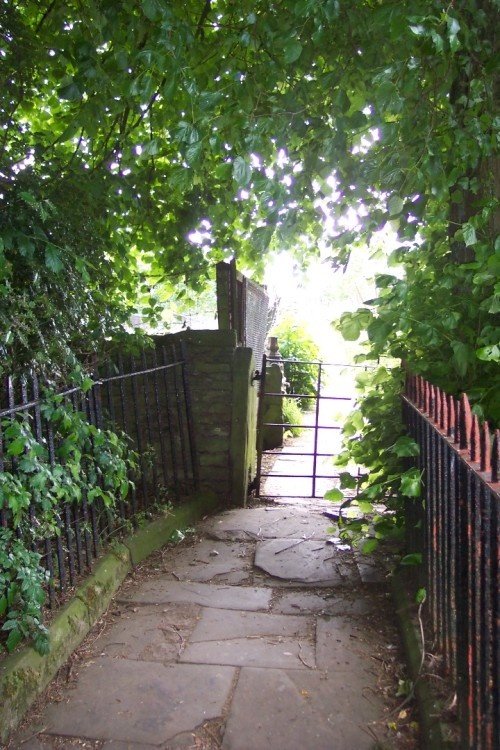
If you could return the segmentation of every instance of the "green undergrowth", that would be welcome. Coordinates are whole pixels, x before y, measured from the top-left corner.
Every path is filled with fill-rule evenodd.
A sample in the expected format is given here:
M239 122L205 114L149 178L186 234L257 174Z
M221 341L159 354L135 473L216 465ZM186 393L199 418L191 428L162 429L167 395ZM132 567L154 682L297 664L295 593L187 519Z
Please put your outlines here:
M118 500L126 501L137 470L137 458L124 437L110 430L99 428L89 423L85 415L66 402L61 395L46 392L39 408L51 434L50 446L46 437L36 438L30 417L22 414L2 421L6 470L0 474L0 503L10 526L0 530L0 648L10 652L23 641L31 639L36 650L44 654L49 648L47 631L43 624L42 610L49 576L41 553L45 540L62 535L64 510L69 505L73 507L85 502L109 518L115 515Z
M298 400L293 398L283 398L283 421L285 425L285 437L287 434L293 437L297 437L302 434L303 430L300 426L303 420L303 413L298 403Z

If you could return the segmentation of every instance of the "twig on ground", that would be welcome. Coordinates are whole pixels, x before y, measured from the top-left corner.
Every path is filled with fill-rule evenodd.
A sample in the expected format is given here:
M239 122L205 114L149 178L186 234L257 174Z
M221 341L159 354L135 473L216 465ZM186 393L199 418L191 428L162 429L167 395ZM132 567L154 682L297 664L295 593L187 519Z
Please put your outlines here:
M309 536L305 536L301 539L275 552L274 554L277 555L285 551L297 546L302 543L302 542L311 540L314 536L314 533Z

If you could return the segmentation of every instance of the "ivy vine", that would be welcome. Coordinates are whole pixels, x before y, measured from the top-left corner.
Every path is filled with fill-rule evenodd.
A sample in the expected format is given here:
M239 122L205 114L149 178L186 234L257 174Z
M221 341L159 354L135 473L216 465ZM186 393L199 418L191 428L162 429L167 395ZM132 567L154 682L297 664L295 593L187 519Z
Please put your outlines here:
M67 504L80 505L84 498L89 505L97 503L108 513L114 514L118 500L125 501L133 484L132 477L137 471L137 458L125 439L114 432L89 423L85 414L66 402L61 394L46 393L40 405L41 414L52 434L50 446L46 438L36 438L30 417L25 415L2 420L4 458L11 463L11 470L0 473L0 505L10 526L0 530L0 646L11 652L23 639L31 638L36 649L42 654L48 650L48 633L43 624L42 610L49 573L42 567L42 556L36 550L44 540L61 534L63 509Z

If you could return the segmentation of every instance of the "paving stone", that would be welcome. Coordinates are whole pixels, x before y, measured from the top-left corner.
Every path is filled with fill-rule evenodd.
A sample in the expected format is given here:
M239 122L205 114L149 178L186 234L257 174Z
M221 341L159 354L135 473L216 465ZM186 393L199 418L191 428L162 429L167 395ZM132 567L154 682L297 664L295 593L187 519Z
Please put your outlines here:
M336 551L334 547L320 541L288 538L268 540L257 544L255 559L255 565L273 577L282 579L289 582L319 586L334 586L345 585L357 575L355 566L347 560L343 553Z
M372 673L371 648L371 639L361 621L343 617L319 617L317 621L316 644L316 656L318 665L325 670L330 670L335 673L346 673L350 674L349 681L353 675Z
M366 557L361 559L357 557L356 562L361 579L364 584L387 584L387 572L381 565L374 562L367 562Z
M319 671L280 670L243 668L239 677L223 739L222 750L269 750L273 748L291 750L372 750L373 740L366 726L375 721L380 714L380 708L365 698L363 690L368 686L361 681L347 683L327 677Z
M314 634L315 622L312 617L290 616L264 613L229 611L214 609L204 609L190 638L191 643L216 640L222 640L240 638L251 638L271 636L305 637Z
M112 740L104 742L102 746L102 750L142 750L140 749L147 750L159 747L156 745L146 744L142 742L138 743L126 741L116 741Z
M103 658L91 663L80 674L76 688L68 694L68 700L62 703L48 705L44 718L48 729L55 734L116 741L157 745L210 719L219 716L231 690L235 673L234 668L223 666L211 667L196 664L161 665L157 663Z
M204 582L217 578L217 583L225 582L229 579L232 584L245 580L252 571L253 546L238 542L224 542L209 540L203 540L195 545L177 549L173 548L168 554L163 556L163 564L166 572L182 580Z
M129 608L121 613L119 619L94 643L94 648L101 656L163 662L177 660L180 645L187 640L200 615L200 606L189 603L170 604L165 609L155 605L136 609Z
M323 596L313 592L304 591L284 593L279 600L272 604L272 612L277 614L292 615L313 613L331 615L365 615L375 610L386 603L378 598L363 595L358 592L351 595L340 592Z
M251 666L267 668L294 669L315 668L315 659L314 646L307 640L273 635L271 636L249 636L242 638L191 643L186 648L181 655L180 661L184 663L240 666Z
M118 602L132 602L138 604L167 604L171 602L190 602L201 605L225 609L248 610L252 611L267 610L270 604L272 593L269 589L246 586L226 586L192 582L182 582L166 580L163 576L124 592L118 598Z
M101 750L103 743L97 740L83 739L79 737L58 737L43 733L36 737L31 737L25 741L20 734L18 741L16 738L14 747L24 750L51 750L64 748L64 750L70 750L74 748L78 750Z
M329 521L321 515L311 513L306 510L283 506L279 507L270 506L265 508L235 509L222 514L214 518L206 520L200 530L216 539L223 540L237 540L287 538L299 538L312 535L316 538L321 540L325 539Z

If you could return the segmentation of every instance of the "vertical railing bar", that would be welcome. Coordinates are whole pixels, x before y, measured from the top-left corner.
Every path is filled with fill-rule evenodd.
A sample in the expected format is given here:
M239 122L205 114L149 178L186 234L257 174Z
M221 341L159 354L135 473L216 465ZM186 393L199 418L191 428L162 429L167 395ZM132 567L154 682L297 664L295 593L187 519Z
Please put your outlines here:
M199 489L199 481L198 462L196 442L196 435L194 425L191 393L187 367L188 367L188 361L187 348L185 342L181 340L181 356L182 360L181 369L181 374L183 386L185 406L189 443L194 488Z
M472 607L471 632L473 668L472 673L473 718L474 722L473 733L473 741L476 747L481 747L480 733L484 710L484 687L481 681L481 669L483 644L482 637L483 604L481 575L482 559L483 552L482 547L481 509L480 488L476 474L470 471L472 487L472 505L471 509L472 517L472 564L471 573L472 585L471 589L472 599Z
M125 430L128 434L128 427L127 412L125 406L125 401L124 382L121 378L117 381L113 381L118 383L119 391L119 397L120 409L122 417L122 423ZM131 503L132 517L137 513L137 490L136 490L135 481L131 491ZM120 353L118 356L118 372L120 376L124 374L123 358Z
M149 398L148 387L148 376L144 373L141 377L143 386L142 388L145 411L146 428L148 445L151 449L153 444L151 426L151 418ZM153 458L151 467L153 487L153 494L152 501L154 502L158 489L157 465L157 461ZM142 351L142 363L145 370L148 369L145 350ZM148 506L150 503L148 500Z
M316 497L316 482L317 464L318 442L319 409L321 392L321 387L322 367L321 363L318 363L318 371L316 389L315 419L314 435L313 458L312 485L312 498Z
M188 477L187 460L185 440L186 434L182 411L182 407L179 389L178 374L177 372L178 368L177 366L172 369L174 390L176 400L177 422L179 430L180 442L180 449L182 462L183 476L184 483L188 482ZM171 353L174 363L176 360L176 352L175 347L172 343L171 348Z
M256 436L257 450L257 460L255 484L257 497L261 497L262 464L264 429L263 422L266 380L267 362L267 356L264 352L262 359L258 396L257 419L257 432Z
M165 444L165 437L163 427L163 423L160 405L158 373L156 368L153 374L154 391L156 410L156 417L160 446L160 450L162 465L163 485L165 489L168 488L169 480L167 458ZM153 361L155 369L158 365L158 361L156 347L153 351ZM165 392L165 398L167 398L167 394Z
M137 445L139 456L139 461L141 473L141 477L142 493L143 495L141 504L142 508L147 507L148 501L148 490L146 474L146 467L144 457L144 451L141 430L139 420L138 405L137 386L136 377L131 377L131 386L135 428ZM130 357L131 371L135 371L135 361L133 357Z
M93 560L92 547L92 535L89 530L96 527L97 520L95 517L96 511L94 502L91 503L90 511L89 512L88 494L85 487L82 492L81 505L82 506L81 510L83 518L83 523L85 554L86 561L85 564L87 569L91 568ZM99 418L97 414L96 422L98 422ZM92 523L92 513L94 517L93 519L94 523ZM95 386L91 389L92 393ZM97 547L96 549L96 557L97 555Z
M61 592L65 592L67 585L67 565L62 541L63 537L64 525L60 512L57 517L57 524L59 532L56 536L56 555L58 567L59 581L59 588ZM54 468L56 461L55 446L53 430L51 422L46 420L47 440L50 466ZM34 398L39 401L39 385L37 376L33 375L33 380Z
M49 607L52 608L55 604L54 571L54 562L51 538L45 537L43 541L44 553L45 568L49 571L48 593L49 599ZM36 375L32 374L31 379L32 400L35 404L34 409L34 435L38 443L43 444L44 442L41 413L41 408L38 389L38 383ZM27 403L29 399L26 388L27 376L23 379L24 383L23 403Z
M180 492L178 471L177 452L175 442L175 438L173 412L171 404L171 389L169 379L172 380L172 371L164 369L163 376L165 389L166 407L167 422L168 426L172 471L174 486L174 491L177 501L180 496ZM167 354L166 347L162 345L161 349L162 355L162 364L166 366L169 362Z

